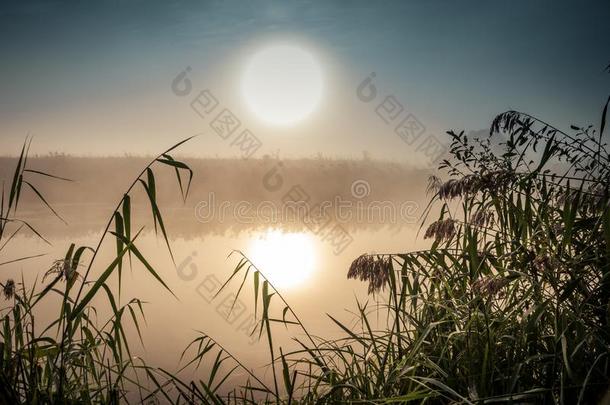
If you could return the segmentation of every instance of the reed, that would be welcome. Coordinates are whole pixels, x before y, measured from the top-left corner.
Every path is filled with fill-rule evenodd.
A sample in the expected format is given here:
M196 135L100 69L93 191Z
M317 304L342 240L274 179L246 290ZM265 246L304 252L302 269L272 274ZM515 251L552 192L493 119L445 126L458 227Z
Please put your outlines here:
M53 280L38 289L8 280L1 285L9 307L3 311L3 326L0 332L0 401L14 403L126 403L128 390L136 390L141 402L228 404L445 403L474 404L501 403L586 404L603 402L608 389L610 358L610 156L603 141L609 100L603 109L600 128L572 126L566 133L529 114L509 110L497 116L487 137L471 139L462 132L451 132L450 158L442 162L428 189L432 198L422 217L423 236L432 240L429 250L359 256L346 275L369 284L367 302L358 301L355 322L348 325L329 315L329 322L345 334L339 339L327 340L313 336L281 294L258 267L239 251L231 255L238 262L222 288L237 283L236 301L245 288L252 288L258 323L251 333L267 343L272 384L246 367L219 343L202 331L182 353L182 368L174 372L150 366L131 357L125 328L140 330L142 303L136 299L120 305L120 291L112 291L107 282L111 274L121 279L124 256L135 257L162 286L167 286L136 246L138 232L130 221L130 192L139 184L146 192L155 225L172 252L158 204L153 164L169 165L175 172L185 199L192 174L187 164L174 160L166 151L145 168L119 202L96 248L70 246L64 259L56 262L48 274ZM12 186L1 206L0 253L16 233L27 229L43 237L15 215L21 187L28 184L53 213L57 214L25 177L40 174L27 170L27 144L18 163ZM58 318L42 329L34 323L34 308L51 295L59 296ZM117 254L94 281L89 277L104 237L114 238ZM112 308L112 317L103 323L95 322L93 297L103 295ZM292 330L299 349L286 351L273 340L278 327ZM203 365L205 378L188 382L177 376L182 370ZM249 377L242 386L228 386L227 382L237 371ZM431 212L439 212L438 219L428 220Z
M1 283L5 298L10 304L1 310L2 326L0 333L0 403L12 404L23 403L113 403L126 402L127 391L136 391L143 398L153 372L144 362L132 356L126 332L127 327L136 329L139 335L144 314L142 301L136 298L121 304L120 290L124 260L126 256L141 263L146 271L162 285L169 290L166 284L136 246L136 240L144 228L135 229L131 219L131 193L137 185L145 190L152 214L155 230L160 232L171 254L169 240L157 202L154 168L165 165L175 172L183 198L187 195L192 173L186 164L174 159L169 153L188 139L171 147L147 165L126 191L112 214L95 247L70 245L64 258L54 262L39 286L37 282L27 288L24 282L16 283L12 278ZM43 236L25 220L19 217L18 203L24 189L30 189L55 216L61 218L35 186L29 177L40 176L63 181L69 180L29 168L27 163L30 140L26 140L16 166L10 190L2 190L0 209L0 253L5 255L6 249L18 234L28 231L46 241ZM110 262L98 264L98 254L106 237L115 239L116 253ZM58 312L55 318L46 325L35 322L37 309L42 306L55 306ZM111 317L98 321L98 309L104 299L111 308ZM2 261L2 266L40 256L33 255ZM115 292L109 285L110 277L118 277L119 290ZM94 263L102 270L96 279L91 279Z
M273 347L273 324L305 329L292 310L258 269L242 256L229 279L242 275L240 290L251 272L256 307L260 309L259 336L267 338L275 385L272 390L250 382L227 397L214 399L220 403L255 403L255 393L265 392L269 403L535 403L590 404L604 401L609 381L610 323L610 156L603 141L608 106L606 102L599 129L572 127L567 133L527 114L508 110L494 119L488 138L471 139L462 132L452 132L451 158L442 162L439 169L447 178L433 177L430 181L431 202L421 220L425 238L432 238L431 249L419 252L364 255L354 260L347 276L368 283L370 297L380 301L384 328L373 328L369 302L359 303L355 328L330 317L346 336L332 341L295 339L303 349L286 353ZM435 207L441 213L435 221L426 220ZM208 402L211 398L203 394L196 401Z

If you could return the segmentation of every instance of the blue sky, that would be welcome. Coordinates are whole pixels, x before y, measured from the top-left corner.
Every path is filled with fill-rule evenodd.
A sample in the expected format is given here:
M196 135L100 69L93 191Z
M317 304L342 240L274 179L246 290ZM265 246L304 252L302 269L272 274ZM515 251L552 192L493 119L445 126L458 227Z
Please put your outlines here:
M111 1L32 2L4 1L0 7L0 143L4 154L14 150L28 132L35 134L37 153L55 150L81 154L152 153L173 141L207 128L196 120L185 101L177 99L168 88L174 76L189 65L196 86L209 88L263 139L268 153L278 150L286 156L337 155L357 156L367 149L375 156L401 160L410 153L391 131L379 123L373 107L359 103L354 90L370 72L376 72L376 84L383 94L392 94L440 138L447 129L479 130L487 127L494 115L508 109L524 110L566 129L569 124L598 124L601 110L610 89L610 74L602 72L610 62L610 3L606 1L385 1L381 2L339 1L159 1L119 0ZM325 101L304 125L289 130L265 127L243 108L236 86L247 52L278 40L302 44L318 57L328 79ZM202 139L193 154L208 155L230 155L235 152L213 136Z

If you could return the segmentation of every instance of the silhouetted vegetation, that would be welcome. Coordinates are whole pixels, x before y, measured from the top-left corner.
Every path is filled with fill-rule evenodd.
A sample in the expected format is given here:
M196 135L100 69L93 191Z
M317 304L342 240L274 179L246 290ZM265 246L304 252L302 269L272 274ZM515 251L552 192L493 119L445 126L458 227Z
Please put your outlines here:
M271 402L338 403L402 403L407 402L448 403L598 403L606 392L609 378L610 264L609 156L602 139L608 109L605 105L599 130L573 126L568 134L530 115L514 111L503 113L493 121L489 137L473 139L452 131L451 158L440 165L449 178L431 177L429 189L433 196L428 210L440 204L440 217L426 226L425 237L434 239L431 249L423 251L358 257L349 269L348 276L369 283L369 293L382 299L381 311L387 325L380 329L373 329L369 303L358 303L359 312L355 328L331 318L346 334L342 339L327 341L310 337L306 329L279 294L264 277L264 273L242 256L231 278L240 278L242 285L250 277L262 319L256 332L267 340L275 385L271 388L255 384L234 390L233 396L225 399L192 389L186 392L198 401L254 402L254 393L264 392ZM272 337L275 324L301 328L307 339L295 338L303 349L286 353L274 346ZM204 336L205 350L198 350L196 357L206 355L213 342ZM501 153L493 146L499 134L505 135Z
M510 110L495 118L488 137L472 138L461 132L452 132L451 158L441 163L440 174L430 179L431 201L422 219L424 237L433 240L430 250L367 255L355 259L347 275L369 284L369 301L359 302L355 322L348 325L330 316L329 323L345 332L341 339L327 340L311 335L294 310L259 269L240 252L232 253L238 262L223 288L231 284L252 289L258 322L252 333L267 343L271 379L255 374L208 335L199 335L183 352L184 366L177 373L149 366L131 356L126 331L127 327L140 331L141 302L136 299L120 305L120 291L112 291L107 281L112 274L120 279L125 256L138 260L159 283L166 285L135 245L140 230L131 221L131 192L135 185L144 188L155 225L171 250L159 207L152 163L169 166L175 173L183 199L188 194L191 168L168 155L172 148L149 164L123 195L96 248L70 246L64 259L56 263L49 274L52 282L29 288L11 279L2 284L9 307L3 311L0 371L1 400L12 403L114 403L127 400L129 390L143 402L156 401L179 403L468 403L598 403L608 390L610 358L610 156L603 141L607 112L606 102L599 129L574 127L564 132L530 115ZM10 240L8 226L19 225L15 209L27 172L27 151L22 153L8 197L8 209L2 203L2 250ZM59 296L58 318L45 327L34 323L34 308L51 295ZM90 271L106 235L116 242L116 255L93 280ZM273 340L278 327L290 329L300 349L286 351ZM99 323L93 298L104 298L113 310L110 319ZM178 376L181 370L202 365L205 378L186 382ZM242 386L225 386L231 375L239 372L249 377ZM437 219L428 222L428 214L441 212ZM374 327L373 312L383 327Z
M27 403L118 403L129 390L145 389L148 384L141 383L141 378L151 371L142 361L132 356L126 330L128 326L135 329L140 337L140 324L144 315L141 301L135 297L125 304L121 303L120 290L124 260L139 261L152 277L169 290L167 286L136 246L136 241L143 228L137 228L131 218L131 194L137 186L143 188L152 213L155 230L161 234L171 255L169 241L156 198L157 188L153 166L169 166L175 173L183 199L188 194L192 173L186 165L168 154L185 140L161 154L146 166L127 189L112 213L96 247L71 245L63 259L55 261L45 275L40 288L36 283L28 288L23 284L10 279L1 283L5 299L11 304L2 310L2 327L0 331L0 402L8 404ZM28 167L29 140L25 143L16 166L9 190L3 190L0 208L0 253L4 253L16 235L28 230L44 240L44 236L18 215L18 203L26 188L30 189L53 214L60 217L29 179L33 175L66 180ZM116 255L110 262L100 264L101 270L93 280L93 268L103 243L107 237L115 239ZM36 321L36 311L42 306L56 306L57 316L46 325ZM112 311L109 319L99 319L98 314L102 306L100 299L105 299ZM113 291L108 283L111 276L118 277L118 291ZM0 266L26 260L34 256L4 260Z

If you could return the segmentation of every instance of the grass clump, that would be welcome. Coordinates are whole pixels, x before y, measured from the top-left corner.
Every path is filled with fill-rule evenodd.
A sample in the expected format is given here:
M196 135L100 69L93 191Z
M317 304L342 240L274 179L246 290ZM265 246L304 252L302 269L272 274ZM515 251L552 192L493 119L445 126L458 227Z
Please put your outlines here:
M261 306L260 336L266 336L276 384L271 392L263 388L270 402L327 403L564 403L585 404L602 402L609 385L610 326L610 156L602 140L607 112L606 104L599 129L572 126L569 132L562 131L530 115L514 111L503 112L494 120L488 137L471 139L462 132L448 132L452 139L449 158L439 165L446 178L431 177L429 188L432 197L424 215L425 237L433 240L431 248L421 252L363 255L354 261L347 276L368 283L370 295L381 301L383 327L373 327L370 303L359 303L355 328L330 318L346 335L334 341L296 339L303 349L286 353L273 347L272 324L277 323L306 330L298 319L293 319L284 300L274 312L271 301L277 293L264 278L263 273L243 256L231 277L242 274L242 286L252 272L257 306ZM245 403L252 388L243 388L241 399ZM439 212L435 221L426 220L432 212Z
M133 393L132 398L143 398L155 371L139 359L132 356L126 330L133 327L140 335L140 324L144 315L142 301L136 298L121 304L120 289L124 259L137 260L161 285L170 290L137 247L136 242L143 228L135 229L131 219L131 194L138 185L144 189L151 209L155 230L159 230L171 254L169 241L160 211L156 201L155 166L168 166L175 172L182 195L186 199L192 173L188 167L168 154L185 140L164 152L146 166L126 191L113 212L95 247L70 245L63 259L55 261L43 279L40 289L36 282L28 289L24 283L9 279L1 283L4 297L10 304L0 311L0 403L10 404L25 403L32 404L111 403L128 402L128 392ZM27 231L46 241L41 234L18 214L18 203L24 189L28 187L55 216L60 217L30 180L29 176L42 176L62 180L68 180L43 172L29 169L27 164L30 141L26 141L16 165L10 189L2 191L0 210L0 253L6 254L5 250L18 234ZM109 262L98 265L101 270L94 280L92 271L103 243L108 238L115 239L116 253ZM57 308L57 316L46 325L36 321L37 310L44 306ZM98 319L98 310L105 302L111 309L108 319ZM4 260L2 266L40 256L35 255ZM119 290L114 292L109 283L111 276L118 277Z
M431 201L422 218L424 237L432 240L429 250L368 255L356 258L346 275L368 283L369 301L359 303L354 326L329 318L345 335L329 341L311 335L291 306L247 257L235 251L238 262L224 286L239 284L236 300L247 284L252 289L258 322L252 333L266 342L269 356L269 379L256 375L210 336L201 333L184 351L185 365L176 374L132 360L124 333L129 314L139 332L137 299L121 306L106 282L112 273L120 277L124 255L134 255L161 284L165 285L134 244L139 233L131 230L129 189L114 212L102 237L109 235L116 240L116 256L95 281L87 278L99 248L71 247L63 261L57 263L53 281L36 294L7 281L1 286L12 307L3 313L0 381L2 400L16 402L60 402L115 403L125 399L128 388L138 389L140 401L225 404L446 403L474 404L503 403L586 404L603 402L608 388L610 359L610 156L602 139L606 126L607 102L599 128L574 126L564 132L530 115L510 110L495 118L488 137L471 139L462 132L451 132L450 158L440 163L440 175L430 178ZM33 308L50 293L62 297L58 319L41 332L34 328ZM133 184L143 186L149 200L155 226L168 239L156 199L154 175L149 164ZM105 295L113 310L113 317L101 326L92 320L94 295ZM154 161L174 168L184 197L189 189L182 175L190 168L165 154ZM285 351L273 341L277 326L295 331L296 350ZM203 365L206 378L186 382L176 375L185 368ZM248 377L240 386L228 386L231 376L238 372ZM74 275L85 254L89 254L82 279ZM18 168L15 185L25 170ZM3 220L13 211L3 209Z

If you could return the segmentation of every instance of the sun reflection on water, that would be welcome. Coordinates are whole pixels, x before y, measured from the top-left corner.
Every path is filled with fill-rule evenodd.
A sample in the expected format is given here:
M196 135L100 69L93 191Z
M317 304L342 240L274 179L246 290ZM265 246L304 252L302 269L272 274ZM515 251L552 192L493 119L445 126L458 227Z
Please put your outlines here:
M276 288L281 289L293 288L303 285L312 275L315 269L316 253L314 241L311 234L302 232L286 232L276 229L270 229L253 237L248 247L247 255L258 268Z

